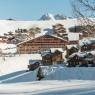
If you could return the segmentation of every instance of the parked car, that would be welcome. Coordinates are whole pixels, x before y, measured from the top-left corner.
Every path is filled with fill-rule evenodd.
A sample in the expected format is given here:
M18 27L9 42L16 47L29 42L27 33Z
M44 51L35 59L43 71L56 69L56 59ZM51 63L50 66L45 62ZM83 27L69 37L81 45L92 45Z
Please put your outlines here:
M29 71L32 71L38 68L40 65L41 64L40 61L29 60L29 66L28 64Z

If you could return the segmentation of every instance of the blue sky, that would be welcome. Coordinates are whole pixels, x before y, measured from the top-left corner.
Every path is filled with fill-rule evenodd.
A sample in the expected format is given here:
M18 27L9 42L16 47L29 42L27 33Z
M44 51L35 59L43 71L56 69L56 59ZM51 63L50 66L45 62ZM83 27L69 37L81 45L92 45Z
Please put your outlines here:
M65 14L67 16L72 16L72 10L70 4L70 0L0 0L0 19L4 19L13 18L20 20L33 20L38 19L42 16L41 15L48 13L56 14L58 13Z

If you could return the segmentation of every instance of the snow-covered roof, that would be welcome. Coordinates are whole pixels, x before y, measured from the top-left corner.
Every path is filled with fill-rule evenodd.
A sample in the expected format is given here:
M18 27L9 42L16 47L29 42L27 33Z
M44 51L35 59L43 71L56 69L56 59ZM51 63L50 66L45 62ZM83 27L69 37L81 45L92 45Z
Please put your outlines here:
M79 41L80 46L87 45L95 43L95 38L85 38Z
M84 57L86 54L87 53L78 52L74 53L68 57L70 58L74 57L76 55L80 57Z
M34 38L29 39L19 43L17 45L23 44L24 43L30 41L39 37L45 36L45 34L40 34L42 35L39 35ZM62 38L55 35L48 35L59 39L60 39L67 42L67 40L65 40Z
M51 54L51 52L49 51L44 51L46 52L41 52L41 56L45 56L49 54Z
M91 51L87 52L88 53L92 53L90 54L95 55L95 50Z
M77 45L73 44L71 45L66 45L68 49L71 49L73 47L77 48Z
M61 48L50 48L51 52L53 53L57 50L61 52L63 52L65 51Z

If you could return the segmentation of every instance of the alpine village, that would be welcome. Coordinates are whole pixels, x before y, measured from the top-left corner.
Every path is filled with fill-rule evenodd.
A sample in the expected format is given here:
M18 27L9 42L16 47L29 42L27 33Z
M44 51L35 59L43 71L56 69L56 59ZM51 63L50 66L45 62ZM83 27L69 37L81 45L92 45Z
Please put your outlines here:
M2 45L0 48L0 56L4 59L2 60L6 60L6 57L10 56L11 57L18 55L26 54L30 54L31 56L32 57L28 60L29 62L28 66L29 70L33 70L40 66L56 65L56 64L65 66L70 67L93 67L95 66L95 37L94 39L95 33L94 34L95 29L91 30L93 31L88 31L83 28L82 24L77 20L79 19L66 18L58 20L57 20L52 16L51 18L51 14L47 14L48 18L49 19L44 20L42 19L38 21L35 22L31 21L32 22L24 21L16 21L13 19L9 19L2 22L7 22L13 25L12 27L16 26L15 27L14 29L1 34L0 39L0 44ZM91 27L87 25L86 25L84 26ZM26 26L24 25L21 24L26 24ZM27 24L28 22L28 26ZM23 28L20 28L21 27Z

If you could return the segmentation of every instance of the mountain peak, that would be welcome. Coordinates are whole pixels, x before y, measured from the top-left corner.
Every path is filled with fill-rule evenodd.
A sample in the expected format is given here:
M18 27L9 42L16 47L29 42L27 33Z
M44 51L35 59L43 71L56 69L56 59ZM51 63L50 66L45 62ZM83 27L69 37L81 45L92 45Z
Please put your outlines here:
M66 19L66 16L65 16L61 14L59 14L53 15L49 13L42 15L42 17L38 20L61 20Z

